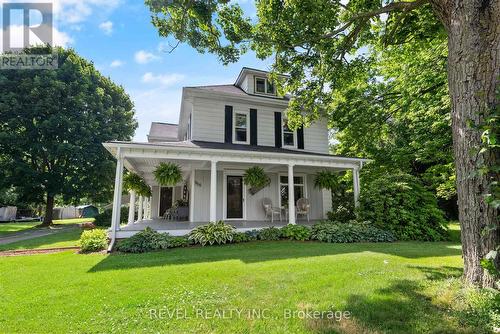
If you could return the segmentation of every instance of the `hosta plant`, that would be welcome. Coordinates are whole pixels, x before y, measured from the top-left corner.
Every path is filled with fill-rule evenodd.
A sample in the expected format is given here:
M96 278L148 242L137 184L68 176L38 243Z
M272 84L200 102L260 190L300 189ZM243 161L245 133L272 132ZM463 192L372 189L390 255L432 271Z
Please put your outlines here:
M207 244L213 245L214 244L224 244L233 240L235 232L235 228L232 226L227 224L222 221L215 222L211 222L205 225L199 226L191 231L189 234L189 239L196 243L201 244L203 247Z
M286 238L292 240L304 241L310 239L311 231L309 227L301 225L288 224L282 228L281 229L281 233L283 238Z

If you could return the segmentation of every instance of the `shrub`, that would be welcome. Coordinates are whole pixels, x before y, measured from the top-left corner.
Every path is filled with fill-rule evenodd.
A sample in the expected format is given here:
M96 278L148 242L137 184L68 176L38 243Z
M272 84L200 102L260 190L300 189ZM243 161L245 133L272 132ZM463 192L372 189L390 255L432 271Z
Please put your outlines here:
M162 249L166 249L169 248L171 237L166 233L159 233L153 230L149 227L146 227L146 229L133 235L133 236L122 241L117 245L117 250L124 252L135 253L140 253Z
M293 240L305 241L310 239L311 231L309 227L301 225L300 225L289 224L284 227L281 230L282 237Z
M233 242L236 243L247 242L252 240L250 235L246 233L242 232L235 232L233 236Z
M94 220L94 225L104 227L111 227L112 209L106 209L101 213L96 216ZM120 224L126 224L128 221L128 206L123 206L122 208L121 206L120 219Z
M259 232L260 231L255 229L253 230L243 232L248 236L250 242L251 241L258 240Z
M106 231L101 229L94 229L90 230L85 230L81 235L79 242L82 252L93 252L100 251L106 249L108 244L107 235Z
M211 222L205 225L199 226L191 231L189 234L189 239L195 243L199 243L203 246L207 244L207 243L211 245L216 244L224 244L232 241L236 229L232 226L227 224L222 221L218 221L216 222Z
M422 185L418 179L411 175L400 173L395 175L381 174L374 178L364 186L360 198L360 208L359 213L360 219L372 221L377 227L392 232L399 240L411 240L434 241L443 240L447 238L446 225L443 213L438 207L435 196Z
M182 247L186 247L192 244L191 240L187 239L189 238L185 236L171 236L168 242L168 248L175 248Z
M366 222L362 223L351 221L348 223L343 223L324 221L313 225L311 233L311 239L319 240L323 242L338 243L369 242L391 242L396 240L393 234L373 226Z
M278 240L280 239L282 235L281 230L275 227L270 227L262 229L258 232L258 238L261 240Z

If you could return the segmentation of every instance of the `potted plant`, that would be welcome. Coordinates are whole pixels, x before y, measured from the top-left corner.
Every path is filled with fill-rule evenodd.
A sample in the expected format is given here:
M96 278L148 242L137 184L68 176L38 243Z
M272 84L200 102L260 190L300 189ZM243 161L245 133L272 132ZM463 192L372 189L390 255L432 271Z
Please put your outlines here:
M250 187L249 192L253 195L262 189L270 184L271 180L270 178L261 167L256 166L249 168L244 172L243 181L246 185Z
M178 199L174 205L176 208L177 218L181 220L185 220L188 219L189 215L189 203L187 200L183 199Z
M148 197L152 196L151 189L146 183L143 178L142 178L137 174L130 172L125 175L123 179L123 183L124 189L129 191L133 191L139 195L140 196Z
M183 178L182 176L182 172L179 166L173 163L160 163L156 168L153 173L156 181L162 186L174 186L181 182Z

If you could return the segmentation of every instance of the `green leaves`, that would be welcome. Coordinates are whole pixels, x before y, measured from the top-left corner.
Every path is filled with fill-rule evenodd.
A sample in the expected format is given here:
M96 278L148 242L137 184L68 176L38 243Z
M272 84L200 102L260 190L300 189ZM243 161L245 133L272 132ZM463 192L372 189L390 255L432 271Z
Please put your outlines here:
M255 167L248 168L245 172L243 178L245 184L251 187L251 193L254 194L263 188L269 185L271 181L270 177L267 175L262 167L254 166Z
M131 172L129 172L124 176L123 181L123 186L125 190L134 191L140 196L150 197L152 193L151 194L151 189L146 183L143 178L136 174Z
M174 186L182 181L182 172L179 166L173 163L160 163L156 168L153 173L156 181L161 185L166 186Z
M122 88L100 74L91 63L77 55L74 50L65 50L60 48L36 47L25 51L29 53L57 53L59 61L59 69L34 71L18 70L1 71L0 79L0 150L7 158L1 165L6 174L2 176L7 186L15 186L19 196L18 201L36 204L43 202L47 193L54 195L62 202L78 202L82 197L94 202L107 202L111 199L115 165L114 159L102 146L103 142L118 140L130 140L137 126L134 116L133 103Z
M211 222L205 225L199 226L192 230L189 234L189 239L196 243L198 243L204 246L207 244L213 245L214 244L224 244L233 240L235 229L233 226L226 224L222 221L218 221L216 222Z

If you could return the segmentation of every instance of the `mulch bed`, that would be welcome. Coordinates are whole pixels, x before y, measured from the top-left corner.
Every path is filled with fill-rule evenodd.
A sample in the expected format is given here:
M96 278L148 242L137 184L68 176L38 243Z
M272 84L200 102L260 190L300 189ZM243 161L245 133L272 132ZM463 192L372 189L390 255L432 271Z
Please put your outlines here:
M45 249L35 249L15 250L1 251L0 253L0 257L3 256L15 256L28 255L43 254L47 254L61 252L71 250L79 251L81 247L73 246L71 247L47 248Z

